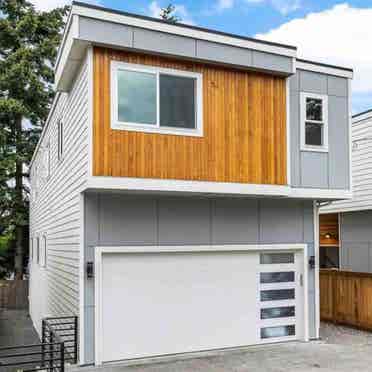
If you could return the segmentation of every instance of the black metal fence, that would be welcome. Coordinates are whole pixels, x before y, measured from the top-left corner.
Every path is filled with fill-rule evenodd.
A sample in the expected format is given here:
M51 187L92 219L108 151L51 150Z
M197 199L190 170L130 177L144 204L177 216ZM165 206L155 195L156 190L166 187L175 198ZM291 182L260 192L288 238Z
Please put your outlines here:
M42 321L42 340L41 344L16 346L12 347L0 348L0 372L7 372L18 371L29 372L43 371L52 372L64 372L66 361L70 364L76 364L78 359L78 321L76 316L71 317L47 318Z
M78 359L78 318L75 316L69 316L65 317L57 317L53 318L51 317L43 319L42 324L42 343L44 344L53 343L59 341L64 343L65 357L65 361L72 364L76 364Z
M0 371L16 371L20 370L24 372L44 371L51 372L64 372L65 363L64 346L63 342L58 342L54 343L29 345L25 345L13 347L1 348L0 351Z

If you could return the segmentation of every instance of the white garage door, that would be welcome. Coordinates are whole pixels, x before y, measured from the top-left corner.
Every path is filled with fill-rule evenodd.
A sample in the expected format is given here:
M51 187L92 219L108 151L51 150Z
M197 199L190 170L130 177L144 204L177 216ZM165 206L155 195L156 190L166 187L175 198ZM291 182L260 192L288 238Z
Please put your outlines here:
M302 272L303 266L302 253L280 251L260 253L256 251L231 250L211 251L179 251L149 252L149 248L132 252L127 247L124 252L110 253L110 249L101 248L97 250L96 261L97 268L96 283L96 360L98 364L102 362L247 345L290 339L303 338L303 299Z

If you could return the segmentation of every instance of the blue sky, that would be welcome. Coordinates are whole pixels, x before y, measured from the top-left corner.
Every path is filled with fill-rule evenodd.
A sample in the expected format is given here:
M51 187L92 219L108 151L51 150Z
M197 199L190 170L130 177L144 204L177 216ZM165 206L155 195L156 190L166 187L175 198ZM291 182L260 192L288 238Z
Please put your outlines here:
M176 6L177 14L181 17L183 22L232 33L262 38L274 41L292 44L298 47L298 57L355 68L355 77L352 84L353 88L353 112L356 113L372 107L372 0L355 0L343 1L325 0L321 1L307 0L158 0L80 0L116 9L153 16L158 16L160 8L165 6L170 2ZM40 9L46 9L66 4L70 0L31 0Z

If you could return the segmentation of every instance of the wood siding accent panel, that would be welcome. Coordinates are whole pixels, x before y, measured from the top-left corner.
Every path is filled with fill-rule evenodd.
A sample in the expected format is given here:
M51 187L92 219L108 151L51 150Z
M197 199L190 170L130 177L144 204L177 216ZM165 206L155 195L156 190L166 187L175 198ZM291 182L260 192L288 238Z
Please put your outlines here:
M129 177L205 181L283 185L287 183L286 164L286 86L285 78L258 73L230 69L188 61L183 61L157 56L153 56L96 47L94 53L93 176ZM203 137L192 137L188 136L147 133L111 129L110 120L110 64L111 60L198 72L203 74Z
M319 242L320 246L339 246L339 224L338 213L332 214L325 214L319 215ZM328 233L331 237L325 237Z

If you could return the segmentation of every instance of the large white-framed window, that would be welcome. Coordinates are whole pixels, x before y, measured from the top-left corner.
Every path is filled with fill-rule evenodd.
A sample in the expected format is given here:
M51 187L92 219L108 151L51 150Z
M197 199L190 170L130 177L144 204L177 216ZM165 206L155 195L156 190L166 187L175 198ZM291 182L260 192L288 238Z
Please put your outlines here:
M202 117L203 113L202 102L202 74L193 72L150 66L132 64L116 61L111 61L111 128L124 130L179 135L202 136Z
M307 151L328 152L328 96L324 95L301 92L301 150Z

